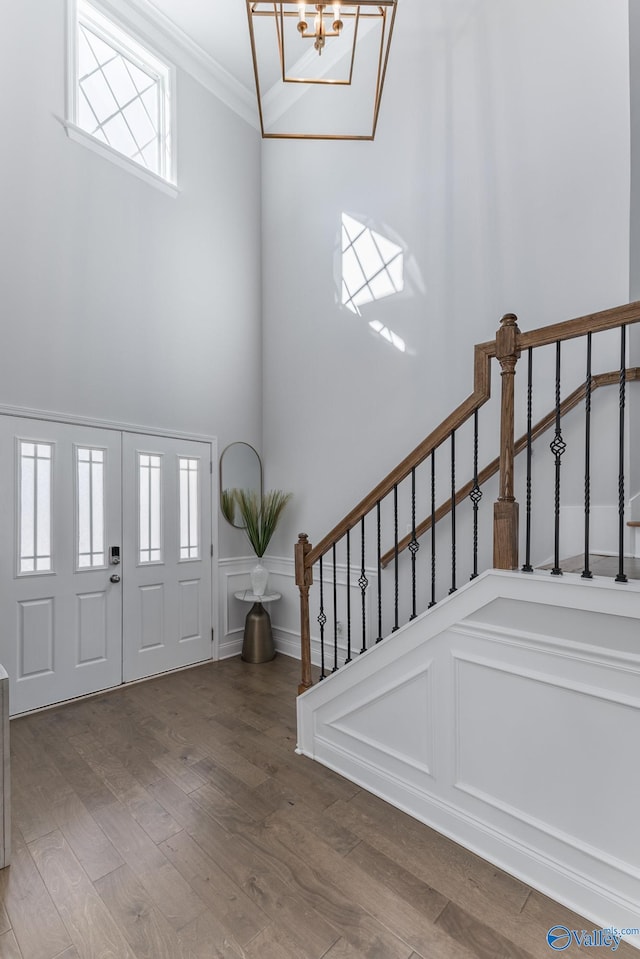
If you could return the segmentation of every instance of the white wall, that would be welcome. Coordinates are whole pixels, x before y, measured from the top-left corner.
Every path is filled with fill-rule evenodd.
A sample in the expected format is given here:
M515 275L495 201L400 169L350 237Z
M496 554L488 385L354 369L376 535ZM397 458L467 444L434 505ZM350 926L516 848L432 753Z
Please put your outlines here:
M263 151L264 411L267 485L294 490L295 496L273 550L287 556L300 529L316 541L471 390L472 344L492 337L503 312L518 312L523 331L628 300L629 106L627 0L457 0L437 4L400 4L376 142L266 142ZM360 319L339 305L339 244L341 211L364 220L405 247L410 267L404 294L364 307ZM400 354L367 327L371 319L379 319L406 340L408 353Z
M3 9L0 66L0 167L3 183L0 199L0 294L3 340L0 362L0 402L165 428L217 435L220 449L237 438L261 448L260 217L260 143L258 134L182 70L177 76L178 183L181 193L175 200L67 138L57 118L64 116L65 64L65 0L22 0ZM240 538L223 524L221 553L245 547Z

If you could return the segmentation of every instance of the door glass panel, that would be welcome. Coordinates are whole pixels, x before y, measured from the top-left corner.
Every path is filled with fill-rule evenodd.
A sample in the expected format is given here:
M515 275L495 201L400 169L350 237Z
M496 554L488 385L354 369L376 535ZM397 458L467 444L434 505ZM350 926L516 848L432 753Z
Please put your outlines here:
M199 514L198 475L199 459L179 457L179 469L180 519L180 559L199 559Z
M104 494L105 451L101 449L76 448L77 490L77 551L76 564L78 569L105 567L104 534L105 513Z
M19 441L19 487L20 493L19 516L20 539L18 573L48 572L52 571L51 542L51 520L52 516L51 501L52 485L51 476L53 449L51 444Z
M139 488L139 564L145 564L162 562L162 549L161 534L162 530L161 517L161 455L138 453Z

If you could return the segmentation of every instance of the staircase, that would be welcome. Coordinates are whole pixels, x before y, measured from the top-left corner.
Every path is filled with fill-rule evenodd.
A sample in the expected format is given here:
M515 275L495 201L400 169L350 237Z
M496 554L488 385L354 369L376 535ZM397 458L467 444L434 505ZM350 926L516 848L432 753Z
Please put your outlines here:
M303 533L296 547L296 579L301 599L302 677L298 707L298 751L332 768L602 926L640 927L640 828L636 811L640 787L640 584L634 582L628 496L628 399L639 370L627 367L627 326L640 320L640 302L522 334L513 315L505 316L495 340L475 347L475 389L466 400L314 548ZM535 413L540 379L554 393L553 409L540 418ZM491 360L497 359L501 375L500 406L491 411ZM593 544L613 563L613 575L599 577ZM482 470L483 450L494 434L499 455ZM563 398L563 377L574 377L582 362L583 380ZM516 365L526 357L525 389L516 392ZM620 360L615 372L595 372L596 361L607 368L614 353ZM494 473L497 497L490 516L486 506ZM319 666L321 683L312 686L312 662ZM479 425L481 408L489 408L489 427ZM517 417L527 424L521 439L515 439ZM471 474L462 487L455 481L462 468ZM574 563L563 563L561 556L579 552ZM540 438L548 431L552 437L546 448ZM522 489L522 512L515 496Z

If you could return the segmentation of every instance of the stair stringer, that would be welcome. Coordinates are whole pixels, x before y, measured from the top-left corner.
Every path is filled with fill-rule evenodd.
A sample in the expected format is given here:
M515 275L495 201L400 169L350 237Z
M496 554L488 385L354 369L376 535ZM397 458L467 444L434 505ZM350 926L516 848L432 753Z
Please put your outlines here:
M640 586L566 574L562 577L490 570L298 698L298 752L311 757L603 927L640 928L640 751ZM640 948L640 935L628 938Z

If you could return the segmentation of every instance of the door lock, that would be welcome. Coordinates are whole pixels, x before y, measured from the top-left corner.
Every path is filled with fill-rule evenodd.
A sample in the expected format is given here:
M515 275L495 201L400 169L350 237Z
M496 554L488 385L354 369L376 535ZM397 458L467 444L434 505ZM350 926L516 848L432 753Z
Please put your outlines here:
M120 564L120 546L112 546L109 552L110 556L109 557L110 564L115 565Z
M114 584L120 583L121 579L121 578L118 574L114 574L110 576L110 582Z

